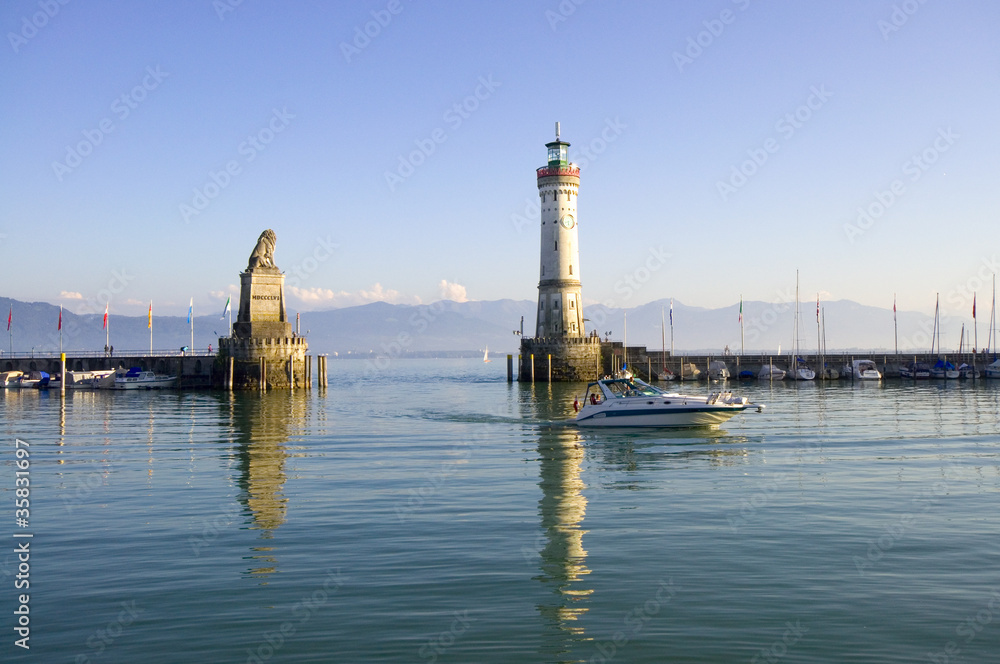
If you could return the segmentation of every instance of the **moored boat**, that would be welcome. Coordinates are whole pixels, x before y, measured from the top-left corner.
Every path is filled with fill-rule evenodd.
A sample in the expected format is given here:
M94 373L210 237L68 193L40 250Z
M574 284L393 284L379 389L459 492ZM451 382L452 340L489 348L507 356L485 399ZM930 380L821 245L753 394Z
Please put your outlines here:
M911 362L911 363L900 366L900 377L906 379L928 379L930 376L930 367L927 363L921 362Z
M719 381L724 380L728 380L731 376L730 372L725 362L720 360L712 360L709 365L709 379Z
M580 426L631 427L691 427L702 426L715 427L749 408L761 412L764 406L750 403L746 397L733 396L731 392L715 392L705 396L685 395L670 393L634 378L630 379L615 378L598 380L589 384L581 402L579 398L573 403L578 412L574 423Z
M859 360L853 360L851 370L851 374L855 380L881 380L882 376L878 370L876 365L872 360L863 359Z
M27 374L20 376L14 386L22 389L26 388L43 389L49 387L50 376L47 372L39 371L32 371Z
M123 376L115 376L113 389L119 390L138 389L156 389L173 387L176 381L177 376L169 376L156 374L151 371L143 371L137 367L132 367Z
M0 387L8 387L13 388L18 386L17 384L20 378L24 375L23 372L17 370L5 371L7 372L0 373Z
M985 378L1000 378L1000 359L998 359L993 362L985 367Z
M785 379L786 372L783 370L772 364L764 364L761 368L757 376L759 380L774 381L779 381Z

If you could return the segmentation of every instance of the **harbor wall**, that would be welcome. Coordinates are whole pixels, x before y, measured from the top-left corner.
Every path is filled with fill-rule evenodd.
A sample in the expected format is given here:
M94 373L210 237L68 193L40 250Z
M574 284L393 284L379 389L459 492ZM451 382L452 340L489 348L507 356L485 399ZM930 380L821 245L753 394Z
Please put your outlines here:
M114 370L120 368L140 367L143 371L153 371L158 374L173 375L178 376L178 388L206 388L212 386L214 368L216 363L216 354L162 355L129 354L108 356L91 354L77 355L67 353L66 362L66 371ZM55 376L60 373L60 355L47 355L34 357L8 356L0 357L0 371L20 370L25 373L32 371L43 371Z

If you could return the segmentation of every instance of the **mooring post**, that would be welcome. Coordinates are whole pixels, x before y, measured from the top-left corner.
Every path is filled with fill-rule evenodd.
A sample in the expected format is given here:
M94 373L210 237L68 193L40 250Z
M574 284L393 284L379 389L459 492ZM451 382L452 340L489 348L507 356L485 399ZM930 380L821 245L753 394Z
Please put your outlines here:
M531 383L534 383L535 379L534 362L534 355L532 352L529 357L530 357L530 373Z
M234 356L230 355L228 359L227 389L230 391L233 391L234 385Z
M513 383L513 359L512 354L507 354L507 383Z
M552 383L552 358L551 354L547 354L548 366L548 383Z
M60 394L64 396L66 388L66 356L64 352L60 352Z
M263 356L260 359L260 384L259 388L262 393L266 390L266 360Z

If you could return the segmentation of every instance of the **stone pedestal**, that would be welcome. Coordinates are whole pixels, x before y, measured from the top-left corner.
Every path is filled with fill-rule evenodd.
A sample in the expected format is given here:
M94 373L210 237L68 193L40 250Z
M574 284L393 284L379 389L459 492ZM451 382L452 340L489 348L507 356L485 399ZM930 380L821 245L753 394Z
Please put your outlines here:
M233 325L233 336L220 338L218 360L222 365L217 375L224 376L228 373L229 358L233 358L233 389L260 389L262 361L267 388L294 388L307 386L306 354L309 348L306 339L293 333L291 324L287 318L284 296L284 275L273 263L273 232L266 230L258 241L258 247L252 255L247 270L241 273L241 294L237 320Z

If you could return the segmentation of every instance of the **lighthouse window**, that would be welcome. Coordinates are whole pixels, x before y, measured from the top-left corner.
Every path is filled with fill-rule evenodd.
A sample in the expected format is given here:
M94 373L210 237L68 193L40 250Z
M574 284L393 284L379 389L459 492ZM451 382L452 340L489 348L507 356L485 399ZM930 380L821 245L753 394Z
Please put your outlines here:
M559 307L559 300L557 299L553 301L553 309L558 309Z
M575 299L571 299L570 302L570 308L573 309L575 308Z
M569 265L569 275L572 275L573 273L573 269L572 265Z
M554 250L557 251L558 251L558 241L555 241L554 244Z
M541 273L543 277L545 273L545 271L544 264L541 268Z

